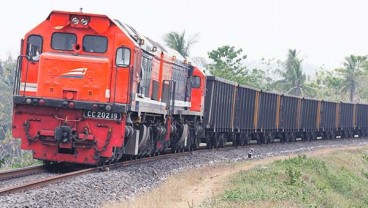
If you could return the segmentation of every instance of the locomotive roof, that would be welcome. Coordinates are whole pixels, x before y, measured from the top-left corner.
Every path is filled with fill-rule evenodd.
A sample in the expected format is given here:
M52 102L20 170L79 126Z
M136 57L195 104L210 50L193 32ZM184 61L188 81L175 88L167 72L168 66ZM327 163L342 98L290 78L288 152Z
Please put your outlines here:
M55 13L69 15L80 15L82 14L86 16L100 17L105 18L109 18L108 16L100 14L85 13L83 12L74 12L64 11L55 10L51 11L51 12L47 18L48 19L49 19L51 15Z
M174 62L179 62L183 63L186 58L181 55L180 53L175 50L168 47L164 46L157 42L139 33L136 29L129 25L116 19L111 18L106 15L80 12L75 12L63 11L53 10L47 18L49 20L53 14L74 15L80 15L92 17L107 18L113 24L120 28L120 30L126 34L134 43L138 47L156 56L160 57L161 53L164 53L166 60L170 60ZM143 40L143 42L139 41Z
M134 40L137 45L142 49L159 57L162 51L167 57L165 58L170 58L170 59L175 56L175 60L178 61L183 62L186 58L182 56L179 52L171 48L164 46L161 44L155 41L150 38L139 33L136 29L129 25L116 19L113 20L119 28L125 32L130 36L132 40ZM142 45L138 44L139 39L145 40L144 41ZM156 48L156 50L152 49Z

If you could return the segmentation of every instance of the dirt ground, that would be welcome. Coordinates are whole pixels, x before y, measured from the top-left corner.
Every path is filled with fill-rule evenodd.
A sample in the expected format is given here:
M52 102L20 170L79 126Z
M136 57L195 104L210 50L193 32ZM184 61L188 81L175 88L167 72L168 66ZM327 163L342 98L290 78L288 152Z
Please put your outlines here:
M180 208L197 207L207 200L222 192L224 189L226 184L226 180L233 174L237 172L249 170L259 165L264 165L280 159L285 159L297 156L299 154L290 154L290 155L270 157L262 159L252 160L230 165L224 165L213 167L208 167L186 172L184 173L173 176L165 181L161 186L149 192L136 197L134 200L127 202L116 204L110 204L105 207L127 207L136 208L140 207L161 208ZM302 153L308 156L316 156L328 154L337 151L341 151L352 150L360 148L367 148L368 145L364 146L343 147L329 148L323 148L308 152Z

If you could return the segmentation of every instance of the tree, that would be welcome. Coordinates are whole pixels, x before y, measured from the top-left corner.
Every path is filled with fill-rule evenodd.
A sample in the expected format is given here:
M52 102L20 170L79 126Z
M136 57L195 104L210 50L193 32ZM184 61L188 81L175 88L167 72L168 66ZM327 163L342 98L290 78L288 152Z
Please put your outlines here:
M16 164L18 165L25 166L31 165L37 163L37 161L33 160L31 152L21 151L20 146L20 140L16 140L12 138L11 131L12 105L12 90L15 71L16 64L16 60L10 56L4 61L0 61L0 67L2 71L0 78L0 137L0 167L9 167Z
M0 76L3 76L4 74L4 70L2 66L2 62L0 60Z
M0 61L0 64L2 64L3 73L0 77L0 100L3 102L0 102L0 140L4 139L7 132L11 129L12 103L12 91L14 76L15 68L16 64L16 60L9 56L7 60L3 62Z
M187 57L189 56L189 52L193 44L197 43L198 34L196 34L187 40L186 40L185 36L185 32L184 30L181 34L176 32L172 32L168 33L164 36L164 40L167 46L179 52L182 56Z
M208 65L209 72L213 75L237 82L241 84L245 84L245 77L247 76L248 72L246 68L243 63L247 56L242 54L242 49L236 50L234 46L227 45L218 48L208 53L209 57L214 63Z
M287 94L298 96L310 96L313 92L315 90L306 84L306 76L303 72L301 64L303 60L297 57L297 53L295 49L293 50L289 49L288 54L286 61L282 63L283 69L276 70L276 73L281 76L281 80L274 82L275 87L279 90Z
M343 82L343 79L339 76L335 70L330 70L322 68L320 68L314 75L311 80L312 81L308 84L314 89L319 89L315 91L314 98L322 100L328 99L329 101L333 101L338 102L342 100L342 94L340 90L341 83Z
M242 49L237 49L233 46L225 45L209 52L208 54L213 63L207 65L207 67L210 73L215 76L221 77L225 79L231 80L240 84L246 85L252 87L260 89L264 89L268 90L268 88L271 78L267 77L265 72L261 69L256 69L248 70L244 62L246 60L247 56L244 54Z
M367 60L367 56L357 56L351 55L345 58L344 67L342 68L335 69L342 77L343 79L340 88L342 92L347 93L349 94L350 102L353 102L357 88L359 87L359 81L361 77L363 74L363 66L366 65Z

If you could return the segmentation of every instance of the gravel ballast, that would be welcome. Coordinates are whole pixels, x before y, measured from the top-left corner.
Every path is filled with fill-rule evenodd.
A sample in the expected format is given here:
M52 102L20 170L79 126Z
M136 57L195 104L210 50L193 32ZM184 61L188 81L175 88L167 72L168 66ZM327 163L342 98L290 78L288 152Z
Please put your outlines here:
M258 159L280 155L310 151L321 148L327 148L347 146L362 146L368 144L368 139L354 138L356 139L342 139L308 142L298 142L281 144L277 143L266 145L252 145L227 151L221 150L214 150L207 152L193 152L191 155L174 159L165 159L148 163L139 164L111 171L88 174L70 179L70 180L46 186L42 188L5 196L0 196L0 208L28 207L30 208L37 207L99 207L108 202L118 202L133 198L136 194L148 191L162 183L166 178L180 172L193 168L197 168L212 165L248 160L248 154L251 148L255 149L251 159Z

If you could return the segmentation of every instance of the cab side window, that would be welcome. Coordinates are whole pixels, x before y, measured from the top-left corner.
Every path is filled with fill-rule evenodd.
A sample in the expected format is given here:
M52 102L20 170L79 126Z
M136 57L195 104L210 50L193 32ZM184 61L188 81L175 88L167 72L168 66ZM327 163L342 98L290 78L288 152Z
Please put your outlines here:
M42 52L43 40L41 36L37 35L30 35L27 40L27 49L26 51L27 59L31 61L37 61L39 60L39 56Z
M191 78L191 87L194 88L200 88L201 81L200 78L201 77L195 76Z
M131 54L130 49L123 47L119 48L118 49L116 55L116 65L120 67L128 67L130 64L130 58Z

